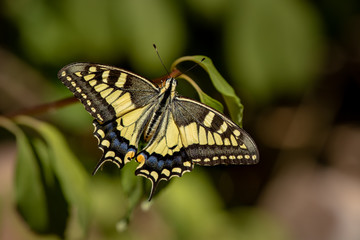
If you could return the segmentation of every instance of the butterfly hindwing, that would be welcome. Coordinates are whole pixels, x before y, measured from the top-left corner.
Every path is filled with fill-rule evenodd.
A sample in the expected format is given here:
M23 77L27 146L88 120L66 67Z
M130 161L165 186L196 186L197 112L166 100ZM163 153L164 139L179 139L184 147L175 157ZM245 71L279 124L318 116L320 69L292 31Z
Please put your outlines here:
M235 164L256 164L258 161L258 151L254 142L248 134L229 119L222 114L211 108L205 105L190 99L179 97L175 99L173 110L175 122L179 129L180 133L187 155L195 164L202 165Z
M179 130L174 120L171 112L167 109L162 117L158 127L151 140L143 150L138 154L136 159L140 164L135 173L151 180L152 184L152 190L150 195L150 199L158 183L162 180L168 180L172 177L176 176L181 177L186 172L193 170L193 165L186 153L180 134Z
M85 63L73 63L65 67L58 72L58 77L73 93L82 103L87 111L99 122L107 122L115 119L132 110L146 105L158 95L159 90L156 86L146 79L140 76L122 69L117 68L105 65Z
M110 161L116 164L120 169L136 155L138 148L138 143L142 133L151 115L154 105L148 104L141 108L138 108L127 113L113 121L102 124L95 119L93 123L95 128L94 135L98 140L99 148L103 151L103 155L96 167L93 173L96 173L97 171L105 162Z

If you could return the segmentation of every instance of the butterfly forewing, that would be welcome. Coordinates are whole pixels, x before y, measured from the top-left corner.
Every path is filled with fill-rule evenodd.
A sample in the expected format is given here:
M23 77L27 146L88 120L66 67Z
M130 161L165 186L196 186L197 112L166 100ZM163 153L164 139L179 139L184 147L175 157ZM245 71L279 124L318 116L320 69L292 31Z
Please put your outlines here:
M105 65L85 63L75 63L66 66L60 70L58 76L65 86L67 86L82 103L87 111L96 119L100 122L107 122L113 120L134 109L144 106L150 102L158 95L159 89L149 81L142 77L127 71L117 68Z

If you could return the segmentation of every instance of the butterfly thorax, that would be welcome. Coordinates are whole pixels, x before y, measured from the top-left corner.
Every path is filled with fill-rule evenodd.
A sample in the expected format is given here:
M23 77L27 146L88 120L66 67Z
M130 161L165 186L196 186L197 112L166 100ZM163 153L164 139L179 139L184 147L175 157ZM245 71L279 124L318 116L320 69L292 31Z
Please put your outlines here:
M148 123L144 131L144 139L147 143L148 142L154 134L159 125L159 124L164 116L163 112L164 113L168 106L176 95L176 80L173 78L168 78L166 81L165 86L160 89L160 92L156 101L158 102Z

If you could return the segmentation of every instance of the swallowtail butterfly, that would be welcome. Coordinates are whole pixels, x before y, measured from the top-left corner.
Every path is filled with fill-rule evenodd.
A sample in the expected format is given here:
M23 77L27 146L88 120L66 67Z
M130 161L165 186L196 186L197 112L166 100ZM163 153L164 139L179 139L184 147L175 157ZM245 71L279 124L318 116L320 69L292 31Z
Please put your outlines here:
M211 166L221 164L256 164L259 159L259 153L253 140L245 131L224 115L210 107L191 99L179 96L175 89L177 82L175 78L169 77L161 88L150 81L138 75L122 69L106 65L85 63L73 63L62 68L58 73L58 77L62 82L82 103L87 111L95 118L93 124L95 128L94 134L98 141L99 148L103 151L103 155L96 167L94 173L107 161L113 162L120 168L133 159L140 163L134 174L148 178L152 183L151 198L160 180L168 180L174 176L180 177L186 172L190 172L195 165ZM146 145L143 149L139 149L138 144L141 138L145 141Z

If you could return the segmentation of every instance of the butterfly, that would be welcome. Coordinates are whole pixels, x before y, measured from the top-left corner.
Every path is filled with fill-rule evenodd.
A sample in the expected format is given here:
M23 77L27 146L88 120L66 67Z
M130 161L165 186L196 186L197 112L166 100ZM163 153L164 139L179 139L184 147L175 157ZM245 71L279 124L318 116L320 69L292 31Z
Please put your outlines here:
M169 76L162 86L158 86L145 78L126 70L106 65L87 63L73 63L62 68L58 73L58 77L62 82L82 103L87 111L95 118L93 124L95 128L94 135L98 140L98 147L104 152L93 173L94 175L105 162L114 162L120 169L134 158L139 164L134 174L150 179L152 186L149 200L151 199L158 184L161 180L168 180L175 176L181 177L185 172L190 172L195 165L212 166L220 164L230 165L255 164L259 161L259 154L255 143L249 135L232 121L221 113L206 105L191 99L179 95L176 91L177 80ZM139 141L143 141L147 144L140 150Z

